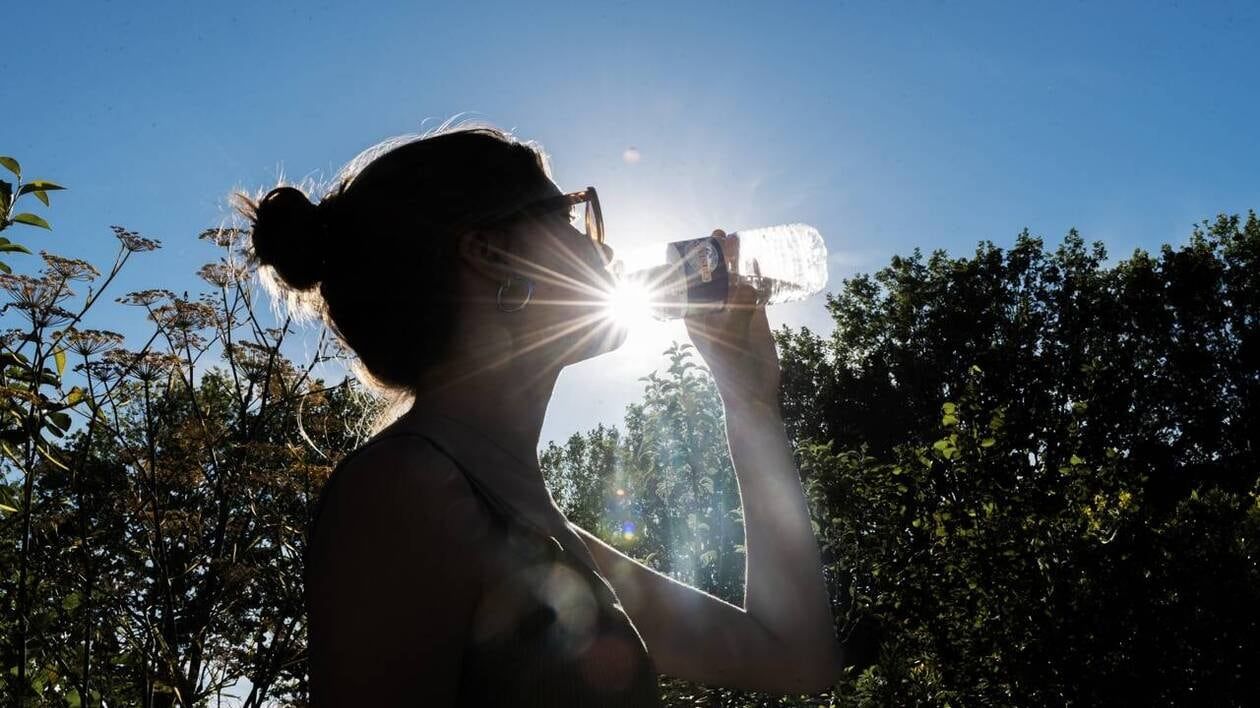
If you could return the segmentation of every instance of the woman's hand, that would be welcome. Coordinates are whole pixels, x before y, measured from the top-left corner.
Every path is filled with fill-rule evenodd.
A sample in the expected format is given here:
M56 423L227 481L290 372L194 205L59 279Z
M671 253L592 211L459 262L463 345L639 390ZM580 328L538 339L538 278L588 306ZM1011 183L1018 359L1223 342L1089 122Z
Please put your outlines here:
M685 317L684 322L689 336L712 373L726 405L747 402L777 407L781 374L776 351L764 308L755 304L756 289L741 283L731 291L724 309L714 312L702 312ZM727 244L736 241L721 230L715 230L712 236L719 239L728 253Z

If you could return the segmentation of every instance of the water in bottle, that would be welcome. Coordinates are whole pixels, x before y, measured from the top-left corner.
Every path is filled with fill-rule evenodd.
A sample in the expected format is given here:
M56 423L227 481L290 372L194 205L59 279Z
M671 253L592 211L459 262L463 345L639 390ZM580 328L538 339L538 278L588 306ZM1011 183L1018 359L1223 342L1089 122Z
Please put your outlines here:
M614 306L624 307L627 299L635 301L658 320L674 319L701 311L722 309L736 283L750 284L756 291L758 306L799 300L821 291L827 283L827 250L821 235L812 227L801 223L733 232L725 239L705 237L616 251L616 258L609 266L619 281Z

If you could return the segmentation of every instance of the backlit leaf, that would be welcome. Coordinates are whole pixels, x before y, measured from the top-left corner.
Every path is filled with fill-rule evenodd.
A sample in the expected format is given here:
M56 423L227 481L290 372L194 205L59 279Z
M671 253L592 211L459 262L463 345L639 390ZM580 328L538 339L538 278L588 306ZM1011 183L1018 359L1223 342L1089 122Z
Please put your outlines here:
M12 221L16 223L21 223L51 230L51 228L47 221L37 215L29 213L20 213L13 217Z
M14 158L6 156L0 156L0 165L6 168L11 172L20 178L20 164Z

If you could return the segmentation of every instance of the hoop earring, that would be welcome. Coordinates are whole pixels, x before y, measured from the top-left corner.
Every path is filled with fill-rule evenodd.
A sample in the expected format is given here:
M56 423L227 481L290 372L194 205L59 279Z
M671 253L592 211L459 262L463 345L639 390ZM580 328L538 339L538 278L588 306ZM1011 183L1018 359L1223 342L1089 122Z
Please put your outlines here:
M529 302L532 296L534 289L534 284L532 280L516 274L510 274L506 280L499 287L496 300L499 311L504 312L516 312L522 310ZM512 281L517 279L523 280L527 286L527 292L524 300L518 304L508 308L504 308L503 297L505 289L510 289Z

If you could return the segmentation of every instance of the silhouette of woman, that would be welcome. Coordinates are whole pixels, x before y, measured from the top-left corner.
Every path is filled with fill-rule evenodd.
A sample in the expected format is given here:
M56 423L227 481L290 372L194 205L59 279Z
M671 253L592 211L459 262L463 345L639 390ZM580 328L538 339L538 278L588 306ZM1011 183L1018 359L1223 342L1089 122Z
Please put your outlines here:
M615 349L624 335L602 317L602 297L612 287L593 188L566 196L556 187L543 151L493 127L465 126L387 141L352 160L317 205L296 188L280 186L256 201L238 194L261 277L292 305L317 315L357 357L356 373L364 382L401 398L400 415L340 462L323 489L307 535L306 572L311 699L314 705L520 706L660 706L657 672L716 685L784 694L822 690L834 683L840 663L818 550L778 409L779 366L763 308L751 306L751 291L737 291L726 310L687 318L687 328L719 385L744 505L748 570L745 609L666 577L623 555L565 519L546 489L536 456L540 430L556 380L563 367ZM571 208L587 208L586 233L571 224Z

